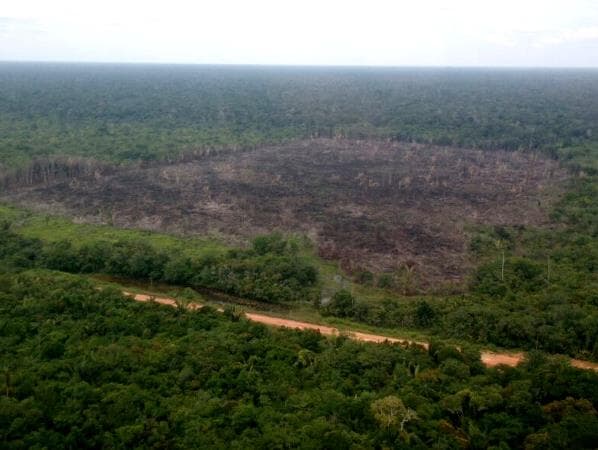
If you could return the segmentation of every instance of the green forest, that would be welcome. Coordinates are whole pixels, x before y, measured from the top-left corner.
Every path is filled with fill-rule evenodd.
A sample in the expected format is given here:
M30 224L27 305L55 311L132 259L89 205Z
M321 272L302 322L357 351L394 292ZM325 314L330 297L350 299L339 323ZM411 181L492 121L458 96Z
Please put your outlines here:
M4 448L389 448L593 448L598 439L598 373L573 369L562 361L550 361L535 352L518 368L484 369L476 353L434 343L429 351L392 345L359 344L342 338L328 339L312 332L274 330L208 309L195 312L127 301L117 289L97 291L88 281L54 272L30 270L0 279L0 333L3 387L0 399L0 433Z
M25 164L33 158L50 155L77 155L112 161L169 160L207 149L221 148L244 149L265 143L318 136L364 138L374 137L488 149L532 150L541 148L555 155L569 147L597 142L598 90L595 70L410 69L186 66L82 64L21 64L1 63L0 68L0 162L9 166Z
M30 211L26 205L0 205L0 446L4 448L419 448L524 449L596 448L598 441L598 372L570 367L568 357L598 362L598 72L592 70L422 69L0 63L0 189L52 166L52 161L70 161L59 167L150 166L224 152L242 152L267 144L320 137L424 143L493 151L537 153L556 160L569 174L563 193L550 207L546 226L471 226L467 251L476 262L463 291L443 286L432 293L419 291L408 266L391 273L345 272L334 262L318 257L307 236L274 232L231 244L212 236L185 236L81 223L51 211ZM249 322L241 312L253 308L344 327L415 337L431 343L427 351L415 345L358 343L342 336L330 338L313 332L275 329ZM144 292L166 292L201 300L208 306L198 311L130 301L121 292L132 285ZM485 368L480 359L481 349L525 351L525 361L516 367Z

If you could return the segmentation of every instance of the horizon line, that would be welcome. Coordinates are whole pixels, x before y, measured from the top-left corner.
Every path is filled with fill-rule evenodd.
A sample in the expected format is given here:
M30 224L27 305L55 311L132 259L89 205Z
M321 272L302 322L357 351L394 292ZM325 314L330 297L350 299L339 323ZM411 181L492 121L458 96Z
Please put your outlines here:
M536 70L556 69L567 70L598 70L598 66L542 66L498 65L411 65L407 64L401 65L375 64L339 64L267 63L250 63L200 62L175 62L153 61L133 61L71 60L18 60L0 59L0 64L8 63L11 64L59 64L120 65L145 65L168 66L213 66L236 67L292 68L362 68L366 69L370 68L403 69L503 69Z

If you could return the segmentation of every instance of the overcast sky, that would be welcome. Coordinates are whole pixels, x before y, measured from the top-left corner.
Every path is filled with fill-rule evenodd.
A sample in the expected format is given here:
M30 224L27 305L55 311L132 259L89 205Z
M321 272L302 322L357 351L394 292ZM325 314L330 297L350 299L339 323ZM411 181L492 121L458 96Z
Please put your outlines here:
M0 5L0 60L207 63L244 64L380 65L417 66L555 66L598 67L598 0L365 0L224 0L166 1L144 0L1 0Z

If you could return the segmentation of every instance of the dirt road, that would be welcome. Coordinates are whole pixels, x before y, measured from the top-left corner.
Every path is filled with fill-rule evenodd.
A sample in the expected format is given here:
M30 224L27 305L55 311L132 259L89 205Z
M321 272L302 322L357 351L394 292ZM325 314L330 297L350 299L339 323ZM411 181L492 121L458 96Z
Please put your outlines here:
M245 313L245 317L249 320L271 326L303 330L312 330L317 331L323 335L332 336L338 336L342 335L355 340L374 343L382 343L387 342L405 344L415 344L427 350L430 346L427 342L402 339L379 335L360 332L342 331L334 327L264 315L256 313ZM484 365L488 367L494 367L500 365L504 365L515 367L523 361L525 354L521 352L509 353L500 353L488 351L481 351L481 360ZM154 297L143 294L136 294L125 291L122 291L125 295L132 298L137 301L144 302L152 301L160 304L177 307L177 303L174 299L165 297ZM598 363L575 359L571 359L570 362L572 366L583 369L598 371ZM190 303L185 306L193 310L201 309L203 305L196 303ZM219 308L218 311L223 312L223 309Z
M481 354L482 363L488 367L492 367L500 365L507 365L513 367L517 366L518 364L522 362L524 358L524 354L520 352L516 353L509 354L505 353L498 353L487 351L483 351Z
M312 330L317 331L324 335L331 336L338 336L343 335L353 339L366 342L381 343L386 342L408 344L414 343L428 349L428 343L424 342L407 340L384 336L360 332L342 332L338 329L333 327L305 322L298 321L254 313L245 313L245 317L249 320L271 326L303 330ZM176 307L177 303L174 299L165 297L154 297L144 294L135 294L125 291L123 293L137 301L144 302L152 301L161 304ZM196 303L188 303L187 308L194 310L201 309L203 305ZM219 308L218 311L223 312L223 309Z
M244 313L249 320L260 323L272 326L304 330L314 330L319 332L324 335L333 336L338 336L343 335L355 340L367 342L379 343L388 342L392 343L413 344L419 345L426 349L428 348L428 343L401 339L379 335L360 332L354 332L342 331L333 327L274 317L253 313Z

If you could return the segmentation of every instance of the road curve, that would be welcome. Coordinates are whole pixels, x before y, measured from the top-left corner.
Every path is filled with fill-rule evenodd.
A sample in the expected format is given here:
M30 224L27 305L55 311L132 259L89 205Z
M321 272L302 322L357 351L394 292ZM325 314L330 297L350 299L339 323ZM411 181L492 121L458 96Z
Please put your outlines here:
M337 328L329 326L275 317L257 313L244 313L245 317L251 321L271 326L302 330L313 330L328 336L344 336L359 341L375 343L385 343L415 344L427 350L430 346L427 342L403 339L368 333L347 331L341 331ZM481 361L485 366L492 367L503 365L514 367L524 360L525 354L521 352L503 353L488 351L481 351ZM166 297L156 297L144 294L139 294L123 291L123 294L137 301L144 302L152 302L175 307L179 304L176 300ZM598 363L575 359L571 359L570 364L577 368L598 371ZM201 309L203 305L196 303L187 303L186 308L193 310ZM218 312L223 312L223 308L218 308Z

